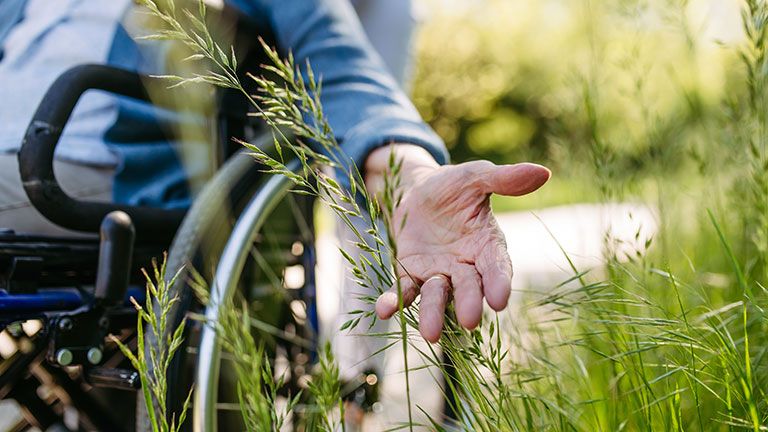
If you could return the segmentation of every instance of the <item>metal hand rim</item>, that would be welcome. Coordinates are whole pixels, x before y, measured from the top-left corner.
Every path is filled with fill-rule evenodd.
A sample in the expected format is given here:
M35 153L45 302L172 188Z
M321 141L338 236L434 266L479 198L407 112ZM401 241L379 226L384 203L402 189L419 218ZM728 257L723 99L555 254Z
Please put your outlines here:
M251 246L267 217L294 184L287 176L273 174L248 203L237 222L225 247L218 265L211 289L210 305L206 309L205 316L207 322L216 322L219 317L219 307L233 296ZM193 413L193 431L198 432L213 432L217 431L216 399L218 392L218 384L221 348L214 328L206 324L202 331L195 382ZM300 161L294 160L285 165L290 171L298 173L302 168Z

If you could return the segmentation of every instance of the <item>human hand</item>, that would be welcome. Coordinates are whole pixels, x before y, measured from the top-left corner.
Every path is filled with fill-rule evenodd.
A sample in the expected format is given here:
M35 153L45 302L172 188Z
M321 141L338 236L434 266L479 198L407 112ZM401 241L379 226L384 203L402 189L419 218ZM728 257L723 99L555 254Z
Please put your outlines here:
M496 193L509 196L524 195L535 191L549 179L550 171L543 166L527 163L499 166L487 161L477 161L449 166L438 166L425 150L411 145L400 145L396 157L403 157L402 180L402 199L395 211L391 222L397 247L397 275L401 284L404 306L410 305L420 293L419 330L426 340L433 343L439 340L442 331L445 308L452 294L455 301L456 316L461 325L469 329L475 328L481 319L483 297L492 309L499 311L506 307L511 288L512 266L506 247L505 239L490 209L490 193ZM380 318L388 320L398 309L397 284L379 297L376 304L376 311ZM383 163L375 164L376 156L373 152L366 162L366 181L374 176ZM378 158L389 158L389 148L382 148L375 151L385 153Z

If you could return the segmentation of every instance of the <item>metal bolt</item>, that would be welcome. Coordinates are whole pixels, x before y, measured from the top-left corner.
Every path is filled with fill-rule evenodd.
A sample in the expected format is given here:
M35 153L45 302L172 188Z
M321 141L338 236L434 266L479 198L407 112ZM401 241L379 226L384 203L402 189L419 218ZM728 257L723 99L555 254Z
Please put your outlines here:
M71 330L73 327L73 323L71 319L66 317L65 317L60 320L58 325L60 330L67 331Z
M121 377L131 388L138 389L140 388L140 376L139 372L135 371L121 375Z
M73 353L68 349L64 348L58 350L55 357L58 364L62 366L67 366L71 364L73 360Z
M109 319L105 316L100 318L98 323L101 328L105 330L109 327Z
M365 378L366 383L371 386L373 386L377 384L378 382L378 378L376 374L370 373L372 374L368 374Z
M103 354L101 350L97 347L92 347L94 348L89 349L87 353L87 358L90 363L94 365L96 365L100 363L103 357Z

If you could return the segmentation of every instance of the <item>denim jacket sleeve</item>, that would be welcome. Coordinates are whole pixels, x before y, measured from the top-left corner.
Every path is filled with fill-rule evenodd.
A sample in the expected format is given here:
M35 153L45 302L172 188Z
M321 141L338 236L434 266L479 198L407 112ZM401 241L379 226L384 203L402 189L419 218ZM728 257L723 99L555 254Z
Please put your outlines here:
M419 145L427 149L440 164L446 164L450 158L442 141L421 118L415 108L399 87L367 40L349 0L237 0L232 3L250 15L256 14L268 19L276 38L279 51L293 53L297 65L305 65L308 58L315 76L322 76L321 102L329 123L345 154L361 168L368 154L377 147L393 142L401 142ZM347 182L343 176L339 180Z

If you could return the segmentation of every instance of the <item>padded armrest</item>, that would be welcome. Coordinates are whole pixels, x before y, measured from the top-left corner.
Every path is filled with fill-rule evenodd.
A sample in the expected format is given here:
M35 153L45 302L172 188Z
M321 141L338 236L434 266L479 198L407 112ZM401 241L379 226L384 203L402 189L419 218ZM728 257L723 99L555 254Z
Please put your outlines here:
M125 211L131 218L136 228L137 242L147 244L169 244L186 211L182 209L167 209L78 200L67 195L60 186L53 171L53 161L54 151L65 125L81 95L89 89L96 89L145 101L150 101L141 79L150 79L131 72L105 65L81 65L70 69L61 75L52 85L43 98L28 127L18 156L21 178L25 191L31 202L42 215L55 224L71 230L98 233L101 222L108 213L117 210Z

